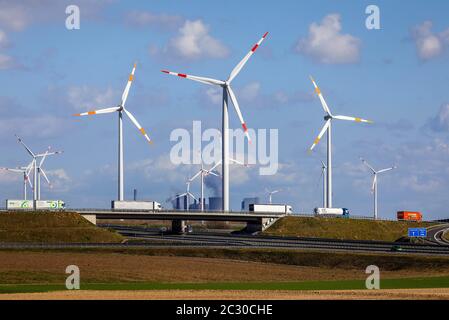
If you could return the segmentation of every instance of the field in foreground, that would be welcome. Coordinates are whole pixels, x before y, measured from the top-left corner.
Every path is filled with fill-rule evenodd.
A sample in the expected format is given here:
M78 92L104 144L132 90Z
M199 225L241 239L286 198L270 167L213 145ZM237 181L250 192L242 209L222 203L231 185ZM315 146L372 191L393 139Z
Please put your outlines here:
M0 214L0 242L27 242L50 243L118 243L124 240L121 235L109 230L103 229L91 224L81 216L75 213L43 212L36 213L30 212L9 212Z
M76 265L80 268L82 289L111 291L146 290L197 290L201 291L214 290L258 291L263 290L346 290L363 289L366 277L365 267L374 263L381 268L381 288L449 288L449 258L437 257L334 253L287 250L269 250L209 249L163 249L121 250L90 250L86 252L71 249L66 252L46 251L0 251L0 293L9 293L55 291L63 290L66 277L65 268L69 265Z
M255 291L240 291L232 290L228 291L214 290L206 290L202 291L190 290L132 291L64 291L41 293L15 294L8 294L0 295L1 299L21 300L28 299L52 300L50 299L66 300L75 299L93 300L104 299L111 300L118 299L122 300L129 299L136 300L140 299L181 300L246 300L250 299L259 300L346 300L405 299L409 300L424 299L449 299L449 289L445 288L441 289L417 289L373 290L340 290L336 291L332 290L326 291L265 291L261 290Z
M349 240L363 240L394 241L406 236L408 228L413 227L429 227L432 223L423 223L388 221L380 221L336 218L294 217L286 217L279 220L272 226L264 232L265 235L282 236L289 236L336 239Z

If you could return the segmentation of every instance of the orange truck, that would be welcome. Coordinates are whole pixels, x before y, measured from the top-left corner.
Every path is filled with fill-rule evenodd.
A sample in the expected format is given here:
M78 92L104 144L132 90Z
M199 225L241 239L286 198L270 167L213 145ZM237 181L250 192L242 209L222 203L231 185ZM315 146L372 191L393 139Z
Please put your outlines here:
M402 211L398 211L397 213L397 217L398 221L405 221L422 222L422 215L420 212Z

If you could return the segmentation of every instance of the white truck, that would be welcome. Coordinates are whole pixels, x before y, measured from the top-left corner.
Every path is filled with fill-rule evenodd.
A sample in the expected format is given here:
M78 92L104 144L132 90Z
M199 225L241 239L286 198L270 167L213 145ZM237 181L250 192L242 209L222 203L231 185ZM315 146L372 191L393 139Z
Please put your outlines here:
M334 216L349 217L349 209L345 208L315 208L314 211L315 216Z
M32 210L34 209L33 200L6 200L6 206L7 210Z
M160 203L153 201L112 201L111 205L113 210L135 210L154 211L158 211L162 210L162 206Z
M252 212L274 213L277 213L292 214L292 206L288 205L278 204L250 204L249 207L249 211Z
M35 210L64 210L65 208L65 202L60 200L36 200L34 204L35 208Z

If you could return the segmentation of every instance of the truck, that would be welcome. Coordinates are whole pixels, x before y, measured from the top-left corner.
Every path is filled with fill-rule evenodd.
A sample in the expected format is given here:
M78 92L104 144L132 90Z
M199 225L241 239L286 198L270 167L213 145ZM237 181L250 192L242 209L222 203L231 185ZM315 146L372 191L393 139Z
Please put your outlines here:
M314 211L314 215L317 216L327 216L334 217L338 216L343 217L349 217L350 214L349 209L345 208L315 208Z
M400 221L407 221L418 222L422 222L422 215L420 212L404 211L398 211L397 214L397 220Z
M288 205L280 204L249 204L249 211L252 212L274 213L292 214L292 206Z
M33 200L6 200L6 206L7 210L32 210L34 209Z
M113 210L132 210L153 211L158 211L162 210L162 206L160 203L153 201L111 201L111 206Z
M65 208L65 202L61 200L38 200L34 201L34 206L35 210L64 210Z

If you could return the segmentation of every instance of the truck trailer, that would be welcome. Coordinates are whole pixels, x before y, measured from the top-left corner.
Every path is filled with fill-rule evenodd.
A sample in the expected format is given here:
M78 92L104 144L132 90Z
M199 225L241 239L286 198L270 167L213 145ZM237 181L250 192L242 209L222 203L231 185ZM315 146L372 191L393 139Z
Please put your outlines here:
M397 217L398 221L406 221L421 222L422 220L422 215L420 212L402 211L398 211L397 213Z
M112 209L117 210L132 210L153 211L158 211L162 210L162 207L160 203L153 201L112 201Z
M35 201L34 202L34 206L35 210L63 210L65 209L65 205L64 201L58 200L37 200Z
M315 208L314 211L315 216L325 216L336 217L340 216L341 217L349 217L350 213L349 214L349 209L345 208Z
M31 200L6 200L6 206L7 210L65 210L65 205L64 201L58 200L37 200L35 201Z
M274 213L277 213L292 214L292 206L288 205L280 204L249 204L249 211L252 212Z
M33 200L6 200L6 206L7 210L33 210L34 208Z

